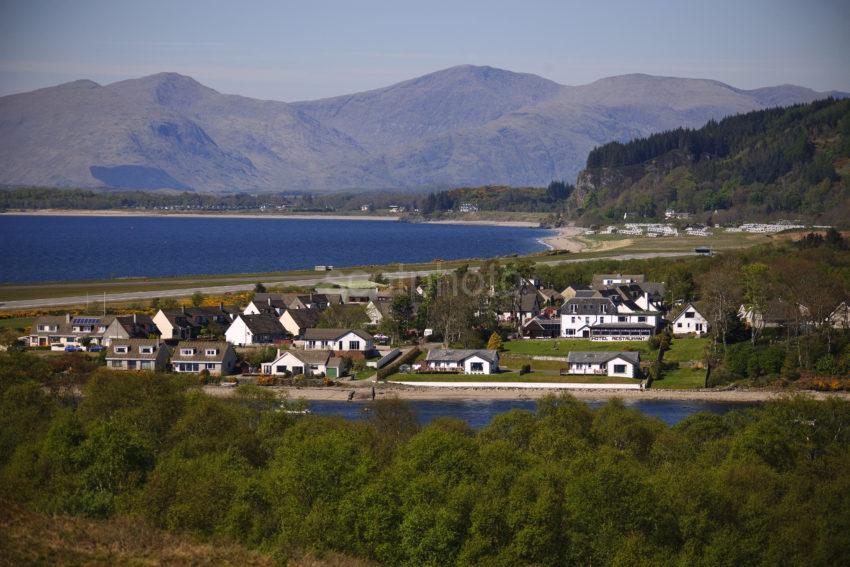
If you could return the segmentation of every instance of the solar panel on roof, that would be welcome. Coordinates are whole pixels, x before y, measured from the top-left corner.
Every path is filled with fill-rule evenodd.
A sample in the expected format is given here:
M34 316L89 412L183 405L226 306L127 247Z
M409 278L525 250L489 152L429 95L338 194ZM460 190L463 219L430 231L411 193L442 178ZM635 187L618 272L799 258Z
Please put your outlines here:
M95 324L99 322L99 319L95 318L75 318L73 321L74 324L85 325L90 325Z

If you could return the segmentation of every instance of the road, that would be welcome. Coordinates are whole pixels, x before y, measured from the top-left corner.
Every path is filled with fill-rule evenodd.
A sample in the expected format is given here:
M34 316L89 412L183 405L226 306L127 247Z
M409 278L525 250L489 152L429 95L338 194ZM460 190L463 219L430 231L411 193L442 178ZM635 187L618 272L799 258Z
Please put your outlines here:
M207 295L220 295L254 290L255 283L242 283L211 286L202 286L150 291L137 291L121 293L108 293L104 295L81 295L64 297L7 301L0 305L0 310L20 310L57 307L105 301L109 303L149 300L156 298L170 298L187 297L197 292ZM323 276L262 282L267 287L285 286L308 287L323 283L345 283L351 281L363 281L372 275L366 272L347 274L343 276ZM549 260L541 260L536 263L552 265L591 261L599 259L616 260L644 259L662 257L693 256L694 252L652 252L650 253L635 253L593 258L584 258ZM430 270L383 272L384 277L391 279L405 279L449 272L448 268ZM470 269L477 270L477 266Z

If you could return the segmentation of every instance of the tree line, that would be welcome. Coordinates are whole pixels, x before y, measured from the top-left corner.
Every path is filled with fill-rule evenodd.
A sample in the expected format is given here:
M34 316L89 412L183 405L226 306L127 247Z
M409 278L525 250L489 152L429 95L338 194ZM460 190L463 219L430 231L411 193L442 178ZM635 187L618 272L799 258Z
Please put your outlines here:
M396 400L378 400L359 422L276 411L281 402L257 387L240 387L231 399L208 397L182 377L59 366L26 354L0 353L0 482L3 497L39 511L109 519L129 514L159 528L217 543L234 542L272 554L281 563L304 552L339 552L389 565L651 565L783 564L838 565L850 554L847 468L850 464L850 403L840 400L787 399L725 414L700 413L670 427L615 400L596 410L569 396L542 398L534 410L515 410L499 415L484 429L474 430L461 420L442 418L422 427L410 406Z

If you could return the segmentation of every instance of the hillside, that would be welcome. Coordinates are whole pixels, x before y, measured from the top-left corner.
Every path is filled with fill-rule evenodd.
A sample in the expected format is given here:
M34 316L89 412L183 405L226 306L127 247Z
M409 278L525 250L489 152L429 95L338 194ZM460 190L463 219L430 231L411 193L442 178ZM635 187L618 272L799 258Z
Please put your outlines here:
M623 143L608 143L589 152L585 170L579 175L572 203L586 219L621 220L627 212L630 219L655 219L663 216L667 208L695 213L698 219L717 222L757 218L804 218L845 225L850 217L850 100L825 99L814 103L752 112L711 122L696 130L680 128Z
M612 77L581 86L564 86L539 76L465 64L383 88L323 100L288 103L223 94L179 74L163 73L101 86L91 81L79 81L0 98L0 184L58 187L110 187L126 189L174 189L216 193L241 192L434 189L483 185L544 186L553 179L574 180L591 148L613 140L624 141L670 128L702 126L707 120L779 104L809 102L826 95L791 85L745 91L715 81L634 75Z

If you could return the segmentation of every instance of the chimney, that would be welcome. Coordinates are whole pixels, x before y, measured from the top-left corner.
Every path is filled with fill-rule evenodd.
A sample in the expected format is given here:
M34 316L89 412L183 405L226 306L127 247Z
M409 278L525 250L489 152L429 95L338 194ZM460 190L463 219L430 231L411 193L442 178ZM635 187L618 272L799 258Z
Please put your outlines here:
M267 303L270 307L271 305L271 297L267 297Z
M137 317L136 313L133 313L133 324L136 325L137 323Z
M185 309L186 311L185 305L181 304L181 311L184 315L185 313Z
M65 320L66 324L70 324L71 320L71 316L70 313L66 313Z
M219 310L223 312L224 311L223 306L223 302L220 302L219 305Z

